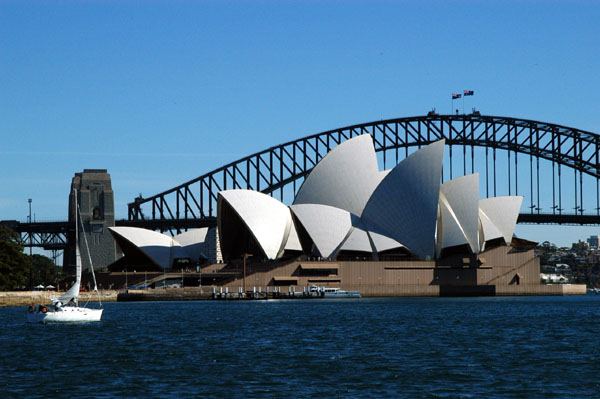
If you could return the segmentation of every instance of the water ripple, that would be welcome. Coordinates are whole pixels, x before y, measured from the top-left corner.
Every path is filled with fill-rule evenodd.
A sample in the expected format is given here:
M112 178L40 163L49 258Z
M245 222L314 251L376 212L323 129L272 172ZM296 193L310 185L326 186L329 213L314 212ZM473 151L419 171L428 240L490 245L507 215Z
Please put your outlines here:
M26 308L2 308L0 330L0 389L7 398L136 398L140 397L163 398L196 397L209 398L267 398L293 395L356 398L479 398L598 397L600 387L597 381L600 353L597 342L600 296L578 297L502 298L463 298L367 299L343 301L192 302L140 303L106 303L103 322L77 325L32 325L25 323Z

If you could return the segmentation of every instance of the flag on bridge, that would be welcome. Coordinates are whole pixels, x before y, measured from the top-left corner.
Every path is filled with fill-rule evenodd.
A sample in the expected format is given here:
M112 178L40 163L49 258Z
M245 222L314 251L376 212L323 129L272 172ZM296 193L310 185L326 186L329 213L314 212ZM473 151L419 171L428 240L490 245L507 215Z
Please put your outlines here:
M474 95L474 91L472 90L464 90L464 96L470 96Z
M453 101L455 99L461 98L461 94L459 94L453 93L452 96Z

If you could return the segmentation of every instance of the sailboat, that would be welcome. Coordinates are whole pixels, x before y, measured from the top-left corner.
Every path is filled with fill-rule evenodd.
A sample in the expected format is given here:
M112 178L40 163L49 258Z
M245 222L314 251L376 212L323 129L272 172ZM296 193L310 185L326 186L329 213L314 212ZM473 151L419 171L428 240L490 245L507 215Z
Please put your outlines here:
M50 305L30 306L28 316L28 322L35 323L61 323L84 322L100 321L103 311L90 254L85 234L83 235L90 263L90 267L94 285L94 290L98 295L98 301L100 308L96 309L79 306L79 295L81 282L82 266L81 256L79 242L78 223L81 223L82 229L85 233L85 231L77 199L77 190L74 191L76 214L76 235L76 278L75 282L66 293L57 298L53 298Z

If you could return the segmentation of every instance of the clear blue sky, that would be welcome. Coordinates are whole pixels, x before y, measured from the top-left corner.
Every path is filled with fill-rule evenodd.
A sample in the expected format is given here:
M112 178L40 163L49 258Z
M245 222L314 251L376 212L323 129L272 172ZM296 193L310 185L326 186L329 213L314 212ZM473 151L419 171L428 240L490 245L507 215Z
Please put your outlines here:
M127 218L127 203L141 193L148 197L251 153L310 134L355 123L423 114L435 107L442 113L450 112L450 93L467 89L476 90L466 107L476 106L484 114L520 117L566 125L600 133L600 1L105 1L0 1L0 219L27 220L29 197L37 220L65 220L71 177L85 168L107 168L112 177L117 218ZM600 232L600 228L579 228L519 226L516 232L525 238L564 245Z

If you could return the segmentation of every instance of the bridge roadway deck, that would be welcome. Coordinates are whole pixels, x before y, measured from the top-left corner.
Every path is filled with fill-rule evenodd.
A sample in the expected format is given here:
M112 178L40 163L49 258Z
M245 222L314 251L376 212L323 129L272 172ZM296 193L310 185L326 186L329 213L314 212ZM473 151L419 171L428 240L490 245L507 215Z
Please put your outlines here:
M32 246L47 249L64 249L67 245L69 233L74 231L74 226L65 221L41 222L26 223L13 220L0 221L0 225L11 228L23 238L23 234L29 234L43 236L55 236L62 239L41 239L23 240L22 244L26 247ZM183 230L191 228L216 227L217 222L215 217L200 219L142 220L116 220L114 225L137 227L160 231L177 230ZM600 225L600 215L581 214L537 213L520 213L517 223L524 224L581 225Z
M27 223L14 220L5 220L0 222L0 226L11 228L21 236L22 245L26 247L41 247L47 250L61 250L66 247L70 235L74 236L75 225L66 221L38 222ZM139 227L154 230L168 231L169 230L183 230L191 228L216 227L217 222L215 217L200 219L183 219L161 220L115 220L115 226L122 226Z

